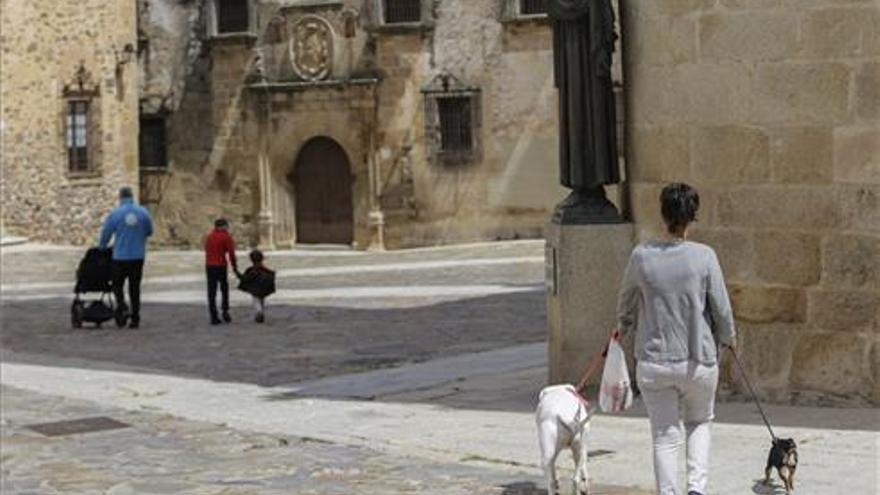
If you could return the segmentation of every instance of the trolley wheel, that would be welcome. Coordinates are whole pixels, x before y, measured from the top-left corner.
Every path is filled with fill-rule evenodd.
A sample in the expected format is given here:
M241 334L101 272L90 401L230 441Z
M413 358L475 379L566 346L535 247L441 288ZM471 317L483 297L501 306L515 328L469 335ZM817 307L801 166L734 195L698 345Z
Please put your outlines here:
M83 318L83 304L79 301L74 301L71 307L71 323L72 327L77 329L82 328Z

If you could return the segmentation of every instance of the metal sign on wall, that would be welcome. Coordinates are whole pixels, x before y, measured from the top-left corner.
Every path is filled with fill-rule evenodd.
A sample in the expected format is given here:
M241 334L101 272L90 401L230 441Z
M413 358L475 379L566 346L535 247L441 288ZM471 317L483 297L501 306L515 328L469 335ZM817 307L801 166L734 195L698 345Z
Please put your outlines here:
M558 288L557 277L557 255L556 248L548 243L545 247L545 284L546 290L551 294L556 296Z

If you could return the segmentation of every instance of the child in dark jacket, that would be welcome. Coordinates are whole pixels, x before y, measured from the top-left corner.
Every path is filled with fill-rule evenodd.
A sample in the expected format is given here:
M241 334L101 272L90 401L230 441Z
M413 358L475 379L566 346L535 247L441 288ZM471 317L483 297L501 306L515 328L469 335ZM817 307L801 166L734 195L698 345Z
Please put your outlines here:
M255 321L262 324L265 320L265 298L275 292L275 272L265 267L264 262L264 254L259 250L254 249L249 255L252 265L246 269L244 273L240 275L239 289L251 295L252 296L255 313Z

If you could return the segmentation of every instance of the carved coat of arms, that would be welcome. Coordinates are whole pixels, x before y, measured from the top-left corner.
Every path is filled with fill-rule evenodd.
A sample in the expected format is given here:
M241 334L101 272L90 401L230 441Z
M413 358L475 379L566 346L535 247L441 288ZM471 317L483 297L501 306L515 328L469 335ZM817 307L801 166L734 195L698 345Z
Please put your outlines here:
M333 60L333 34L332 29L328 22L319 16L306 16L296 22L292 30L292 37L290 41L290 45L292 64L296 73L305 80L313 81L325 79L329 75Z

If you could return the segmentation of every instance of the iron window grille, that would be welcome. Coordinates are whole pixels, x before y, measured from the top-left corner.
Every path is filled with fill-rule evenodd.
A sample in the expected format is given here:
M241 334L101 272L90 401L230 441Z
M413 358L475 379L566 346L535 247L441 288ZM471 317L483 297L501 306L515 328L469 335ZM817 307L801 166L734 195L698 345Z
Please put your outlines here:
M429 157L433 162L448 166L461 165L476 161L480 152L480 131L481 127L480 88L467 86L452 75L444 73L436 77L422 89L425 100L425 131Z
M166 123L164 118L160 117L146 117L141 119L140 123L139 144L139 166L143 169L167 169L168 165L167 156L167 144Z
M421 0L382 0L382 6L383 20L384 24L395 24L418 23L422 21L421 4Z
M440 133L440 141L439 152L444 153L459 153L473 151L473 130L471 122L471 96L444 96L436 98L437 111Z
M216 10L216 34L241 33L245 33L250 31L249 6L249 0L216 0L215 6Z
M66 143L68 166L69 172L86 172L90 170L89 155L89 126L90 122L89 115L90 102L87 100L68 100L67 104L66 125Z
M520 15L526 16L533 15L543 15L547 14L547 7L548 0L519 0Z

